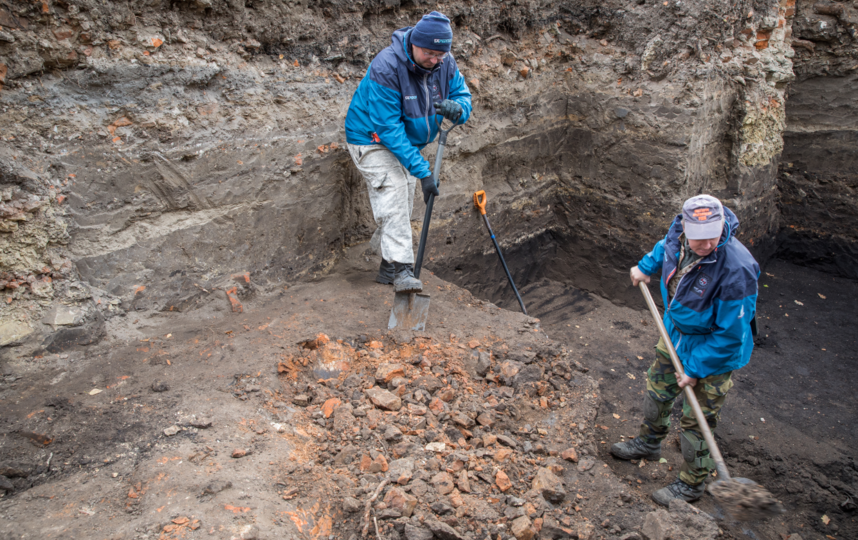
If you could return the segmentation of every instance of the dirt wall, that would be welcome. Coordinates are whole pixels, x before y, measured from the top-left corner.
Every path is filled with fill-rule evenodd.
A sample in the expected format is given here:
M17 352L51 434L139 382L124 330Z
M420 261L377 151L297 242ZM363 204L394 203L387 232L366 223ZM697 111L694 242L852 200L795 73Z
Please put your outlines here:
M858 250L858 207L855 202L855 190L858 185L858 112L855 89L858 84L858 42L855 29L858 22L858 5L846 2L833 3L800 3L793 29L796 56L795 60L796 82L790 85L786 110L787 120L779 177L780 192L779 201L783 224L779 240L779 256L814 268L856 279L856 254Z
M183 310L212 288L227 290L243 282L237 296L278 288L327 273L345 247L366 239L374 228L364 189L344 150L343 120L352 94L373 55L387 45L392 30L415 23L428 7L420 3L378 2L108 2L82 1L1 4L0 62L4 67L0 120L5 130L0 150L14 169L0 180L16 205L35 195L45 201L34 220L3 225L7 253L34 245L30 262L7 272L0 320L16 325L6 343L22 343L21 332L30 333L28 348L49 346L44 338L60 328L72 331L74 343L98 334L103 319L139 310ZM473 190L487 189L498 231L507 248L527 250L531 240L554 230L565 254L548 272L576 285L622 300L615 292L627 266L652 244L684 197L708 191L724 199L743 219L743 237L763 258L772 251L778 220L775 202L775 166L782 147L784 90L792 75L789 35L790 1L664 3L614 0L610 2L455 2L443 7L455 24L454 54L474 96L473 120L452 135L433 228L429 267L445 276L486 243L468 207ZM62 277L83 291L71 298L49 294L36 302L33 283ZM44 319L44 313L60 304L83 310L86 316ZM68 277L62 273L66 259L75 265Z

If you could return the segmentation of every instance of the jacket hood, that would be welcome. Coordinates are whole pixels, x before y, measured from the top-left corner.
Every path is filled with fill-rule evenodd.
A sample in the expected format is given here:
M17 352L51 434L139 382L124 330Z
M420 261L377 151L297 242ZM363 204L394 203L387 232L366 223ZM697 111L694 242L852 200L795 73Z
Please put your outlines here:
M414 27L406 27L396 30L392 35L392 45L396 55L397 59L404 63L408 67L409 71L422 75L428 74L440 68L444 61L440 60L432 70L428 70L418 65L411 57L408 52L409 37Z

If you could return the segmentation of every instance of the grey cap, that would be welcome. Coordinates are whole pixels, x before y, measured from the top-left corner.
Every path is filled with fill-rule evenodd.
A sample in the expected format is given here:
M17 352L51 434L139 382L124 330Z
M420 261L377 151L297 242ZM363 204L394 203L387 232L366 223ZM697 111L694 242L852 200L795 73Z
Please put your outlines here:
M685 236L691 240L702 240L720 237L723 229L724 213L722 205L718 199L709 195L698 195L685 201L682 212Z

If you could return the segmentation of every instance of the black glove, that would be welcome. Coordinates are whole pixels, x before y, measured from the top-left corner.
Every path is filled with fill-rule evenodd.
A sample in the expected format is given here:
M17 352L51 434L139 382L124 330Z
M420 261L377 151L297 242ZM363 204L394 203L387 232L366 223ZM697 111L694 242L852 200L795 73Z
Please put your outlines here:
M426 177L421 179L421 185L424 197L424 203L428 203L429 198L430 194L431 194L437 197L439 195L439 191L437 186L432 175Z
M463 113L463 107L456 102L451 100L446 100L434 104L436 109L436 114L440 114L445 118L456 124Z

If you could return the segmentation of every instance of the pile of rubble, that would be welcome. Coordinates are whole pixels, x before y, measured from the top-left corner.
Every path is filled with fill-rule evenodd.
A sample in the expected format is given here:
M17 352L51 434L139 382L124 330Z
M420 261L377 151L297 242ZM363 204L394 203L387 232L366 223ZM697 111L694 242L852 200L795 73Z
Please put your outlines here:
M605 533L630 540L641 536L605 515L596 520L584 510L593 495L593 482L609 482L597 462L592 429L595 416L597 384L565 349L550 344L517 351L502 341L459 343L453 334L447 344L420 337L404 343L359 337L355 340L333 340L323 334L302 343L299 350L284 354L277 367L285 390L265 403L274 412L298 406L298 411L281 419L295 425L312 425L317 443L306 451L329 478L336 477L343 524L353 534L413 540L477 538L595 538ZM301 475L313 468L288 467L284 497L294 498L307 490ZM617 508L630 507L639 496L611 477L615 485L608 489ZM256 388L239 386L234 393L241 398Z

